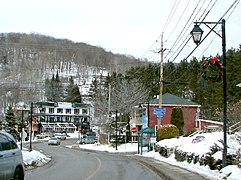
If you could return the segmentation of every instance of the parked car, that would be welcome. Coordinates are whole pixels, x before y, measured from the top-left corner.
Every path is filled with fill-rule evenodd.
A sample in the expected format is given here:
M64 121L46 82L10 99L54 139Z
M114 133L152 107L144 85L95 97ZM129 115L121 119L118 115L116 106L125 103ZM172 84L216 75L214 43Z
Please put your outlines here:
M80 144L93 144L97 142L97 139L93 136L87 136L85 137L80 139Z
M49 137L49 134L43 133L39 133L41 134L37 134L36 137L39 139L43 139Z
M125 143L125 136L121 135L117 135L117 138L116 138L116 135L111 135L110 143L116 143L116 139L117 139L117 144L118 143Z
M64 134L55 134L54 136L61 140L66 140L66 135Z
M2 131L0 131L0 179L3 180L14 179L23 180L24 178L24 167L22 151L18 148L18 145L17 145L15 140L12 135L6 132Z
M56 137L51 137L48 141L48 145L60 145L61 143L60 139Z

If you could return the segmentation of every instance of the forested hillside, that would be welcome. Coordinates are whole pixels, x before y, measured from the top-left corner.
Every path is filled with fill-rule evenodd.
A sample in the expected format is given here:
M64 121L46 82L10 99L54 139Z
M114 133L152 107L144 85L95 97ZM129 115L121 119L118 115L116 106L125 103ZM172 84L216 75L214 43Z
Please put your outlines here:
M45 81L58 73L62 84L67 83L70 77L73 77L74 83L79 86L85 85L86 81L91 75L94 77L93 81L92 98L95 108L96 115L101 116L105 115L113 108L121 111L128 119L131 108L135 105L146 102L159 94L160 68L160 64L144 62L127 55L114 54L106 51L102 48L93 46L83 43L76 43L66 39L55 39L51 37L35 34L27 34L9 33L0 35L0 95L1 99L0 104L0 114L2 119L7 106L12 106L19 102L27 103L46 100L46 92ZM207 81L201 75L204 69L204 61L214 57L205 57L199 61L194 57L190 60L183 60L178 63L168 62L164 62L163 84L164 84L163 94L167 92L194 101L202 106L200 113L200 118L222 121L223 103L223 91L222 76L218 77L218 81ZM227 51L227 90L228 112L228 119L229 123L240 121L241 101L241 88L235 86L241 82L241 46L236 49L231 49ZM222 56L217 56L217 57L222 64ZM104 77L104 72L110 75ZM213 73L209 70L208 73Z
M66 39L56 39L51 37L38 34L2 33L0 36L0 95L1 99L0 104L1 113L1 118L7 106L12 106L19 102L24 102L28 104L31 102L46 100L44 83L46 79L52 77L57 71L63 82L72 76L75 80L74 84L83 85L90 74L101 74L102 71L123 73L130 68L130 65L135 66L140 64L140 60L128 55L114 54L100 47L91 46L91 45L83 43L76 43Z

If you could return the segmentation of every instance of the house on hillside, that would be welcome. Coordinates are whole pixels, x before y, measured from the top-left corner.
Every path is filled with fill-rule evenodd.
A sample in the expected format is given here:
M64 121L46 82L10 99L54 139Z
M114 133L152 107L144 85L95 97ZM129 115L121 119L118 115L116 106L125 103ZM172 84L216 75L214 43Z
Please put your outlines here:
M189 132L198 127L198 123L199 109L202 106L198 104L189 100L167 93L162 96L162 108L165 108L166 113L163 116L162 120L160 121L160 125L163 125L170 124L171 120L171 116L173 108L177 108L178 107L182 109L184 120L184 126L183 130L185 134L186 133ZM142 119L143 114L148 114L149 111L149 118L148 127L153 129L157 128L158 123L157 116L154 112L154 108L159 108L159 99L154 99L149 101L149 105L147 102L143 106L145 107L143 112L142 110L141 113L138 108L135 109L133 115L131 119L131 128L135 126L138 130L142 129ZM138 131L134 134L133 132L133 135L137 135ZM149 110L148 112L148 108L149 106Z

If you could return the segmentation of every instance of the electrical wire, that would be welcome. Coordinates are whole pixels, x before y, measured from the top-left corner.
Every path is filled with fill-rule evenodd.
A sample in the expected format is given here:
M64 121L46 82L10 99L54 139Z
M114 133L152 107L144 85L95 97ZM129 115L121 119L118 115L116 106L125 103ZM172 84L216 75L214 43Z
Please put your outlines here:
M175 0L175 1L170 12L165 24L163 28L162 32L164 32L169 24L173 16L176 9L176 6L177 0ZM180 2L179 0L179 2L178 5Z
M180 33L176 39L176 40L172 46L171 49L172 50L176 47L187 31L188 29L191 25L191 24L196 17L203 6L204 5L203 3L196 14L195 16L194 14L199 5L199 3L202 1L200 0L199 1L194 9L192 13L189 17L189 18L183 28ZM184 43L180 43L179 47L178 48L172 55L169 59L170 60L175 53L180 49L183 44ZM179 51L178 56L180 53L183 49L183 48ZM193 15L194 15L194 16L192 20L191 19ZM176 56L173 61L178 57ZM164 60L166 58L165 56ZM186 39L185 37L185 39L184 42ZM186 43L185 44L186 46Z
M236 8L237 6L237 4L235 6L235 7L234 6L235 2L236 3L240 3L238 2L241 0L236 0L224 14L220 19L218 22L219 23L223 18L231 9L231 8ZM213 8L217 1L218 0L216 0L213 5L210 9L206 14L202 20L203 23L203 21L207 16L210 12L212 8ZM201 43L202 42L206 39L206 38L211 32L213 30L209 30L211 31L206 35L200 43L199 46ZM184 45L181 50L183 50L183 49L191 38L190 34L189 36L190 36L189 38ZM184 59L186 59L193 53L198 46L196 46L192 52L188 55L189 56ZM177 58L181 51L180 50L177 56L176 56L172 62ZM172 73L168 74L169 76L176 72L176 71L175 69ZM213 29L217 26L217 24L212 28ZM183 77L178 78L180 79Z
M178 4L177 1L178 0L175 0L172 6L172 8L169 14L164 26L161 34L159 34L159 35L156 39L155 41L141 57L142 60L146 55L148 53L149 53L154 46L159 40L161 36L164 32L166 28L167 28L173 17L176 11L178 6L179 6L181 0L179 0Z
M168 37L165 41L166 43L168 41L170 37L176 29L183 16L187 9L189 5L191 0L189 0L184 9L178 20L173 29Z
M237 7L235 5L237 2L238 4L240 0L235 0L234 2L223 15L217 22L213 27L213 28L211 28L209 32L207 34L200 42L188 55L185 59L189 58L191 55L200 45L208 36L213 30L214 29L215 29L215 28L221 21L231 9Z
M190 34L188 34L181 44L179 46L175 52L169 59L170 60L178 50L179 50L179 51L175 57L172 61L172 62L176 60L176 59L179 55L181 52L185 47L191 38ZM205 16L203 17L202 21L205 19L210 12L212 8L213 8L217 1L218 0L216 0L209 9ZM199 21L204 14L204 12L206 12L208 6L209 8L209 6L212 1L212 0L208 3L208 5L205 9L202 15L200 16ZM190 28L191 23L189 26ZM182 48L181 49L181 50L178 49ZM192 21L193 23L193 20Z

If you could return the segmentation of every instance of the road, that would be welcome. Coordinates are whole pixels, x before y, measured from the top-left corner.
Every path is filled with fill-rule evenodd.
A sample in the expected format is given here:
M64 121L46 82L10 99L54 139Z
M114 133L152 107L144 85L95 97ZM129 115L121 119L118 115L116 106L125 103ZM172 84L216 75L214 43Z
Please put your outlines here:
M26 180L36 180L40 179L57 180L108 180L144 180L148 179L155 180L163 179L178 180L205 180L205 178L197 174L181 168L177 167L164 163L159 162L148 158L126 154L126 155L115 153L102 152L90 151L82 150L78 148L66 148L67 145L71 145L75 144L76 140L67 140L62 142L60 146L48 146L47 142L35 143L33 145L33 149L40 150L45 154L52 157L50 163L42 167L39 167L35 169L26 171Z
M33 149L42 150L44 154L51 156L52 158L51 162L43 167L39 167L35 169L26 171L26 180L41 180L45 179L52 180L96 180L130 180L128 179L136 180L134 179L144 180L148 179L157 180L161 179L158 175L148 169L148 168L137 161L129 158L120 154L112 154L105 152L89 152L78 149L72 149L64 147L69 144L68 143L72 145L75 142L68 140L62 141L62 145L58 146L48 146L46 142L42 143L33 143Z

